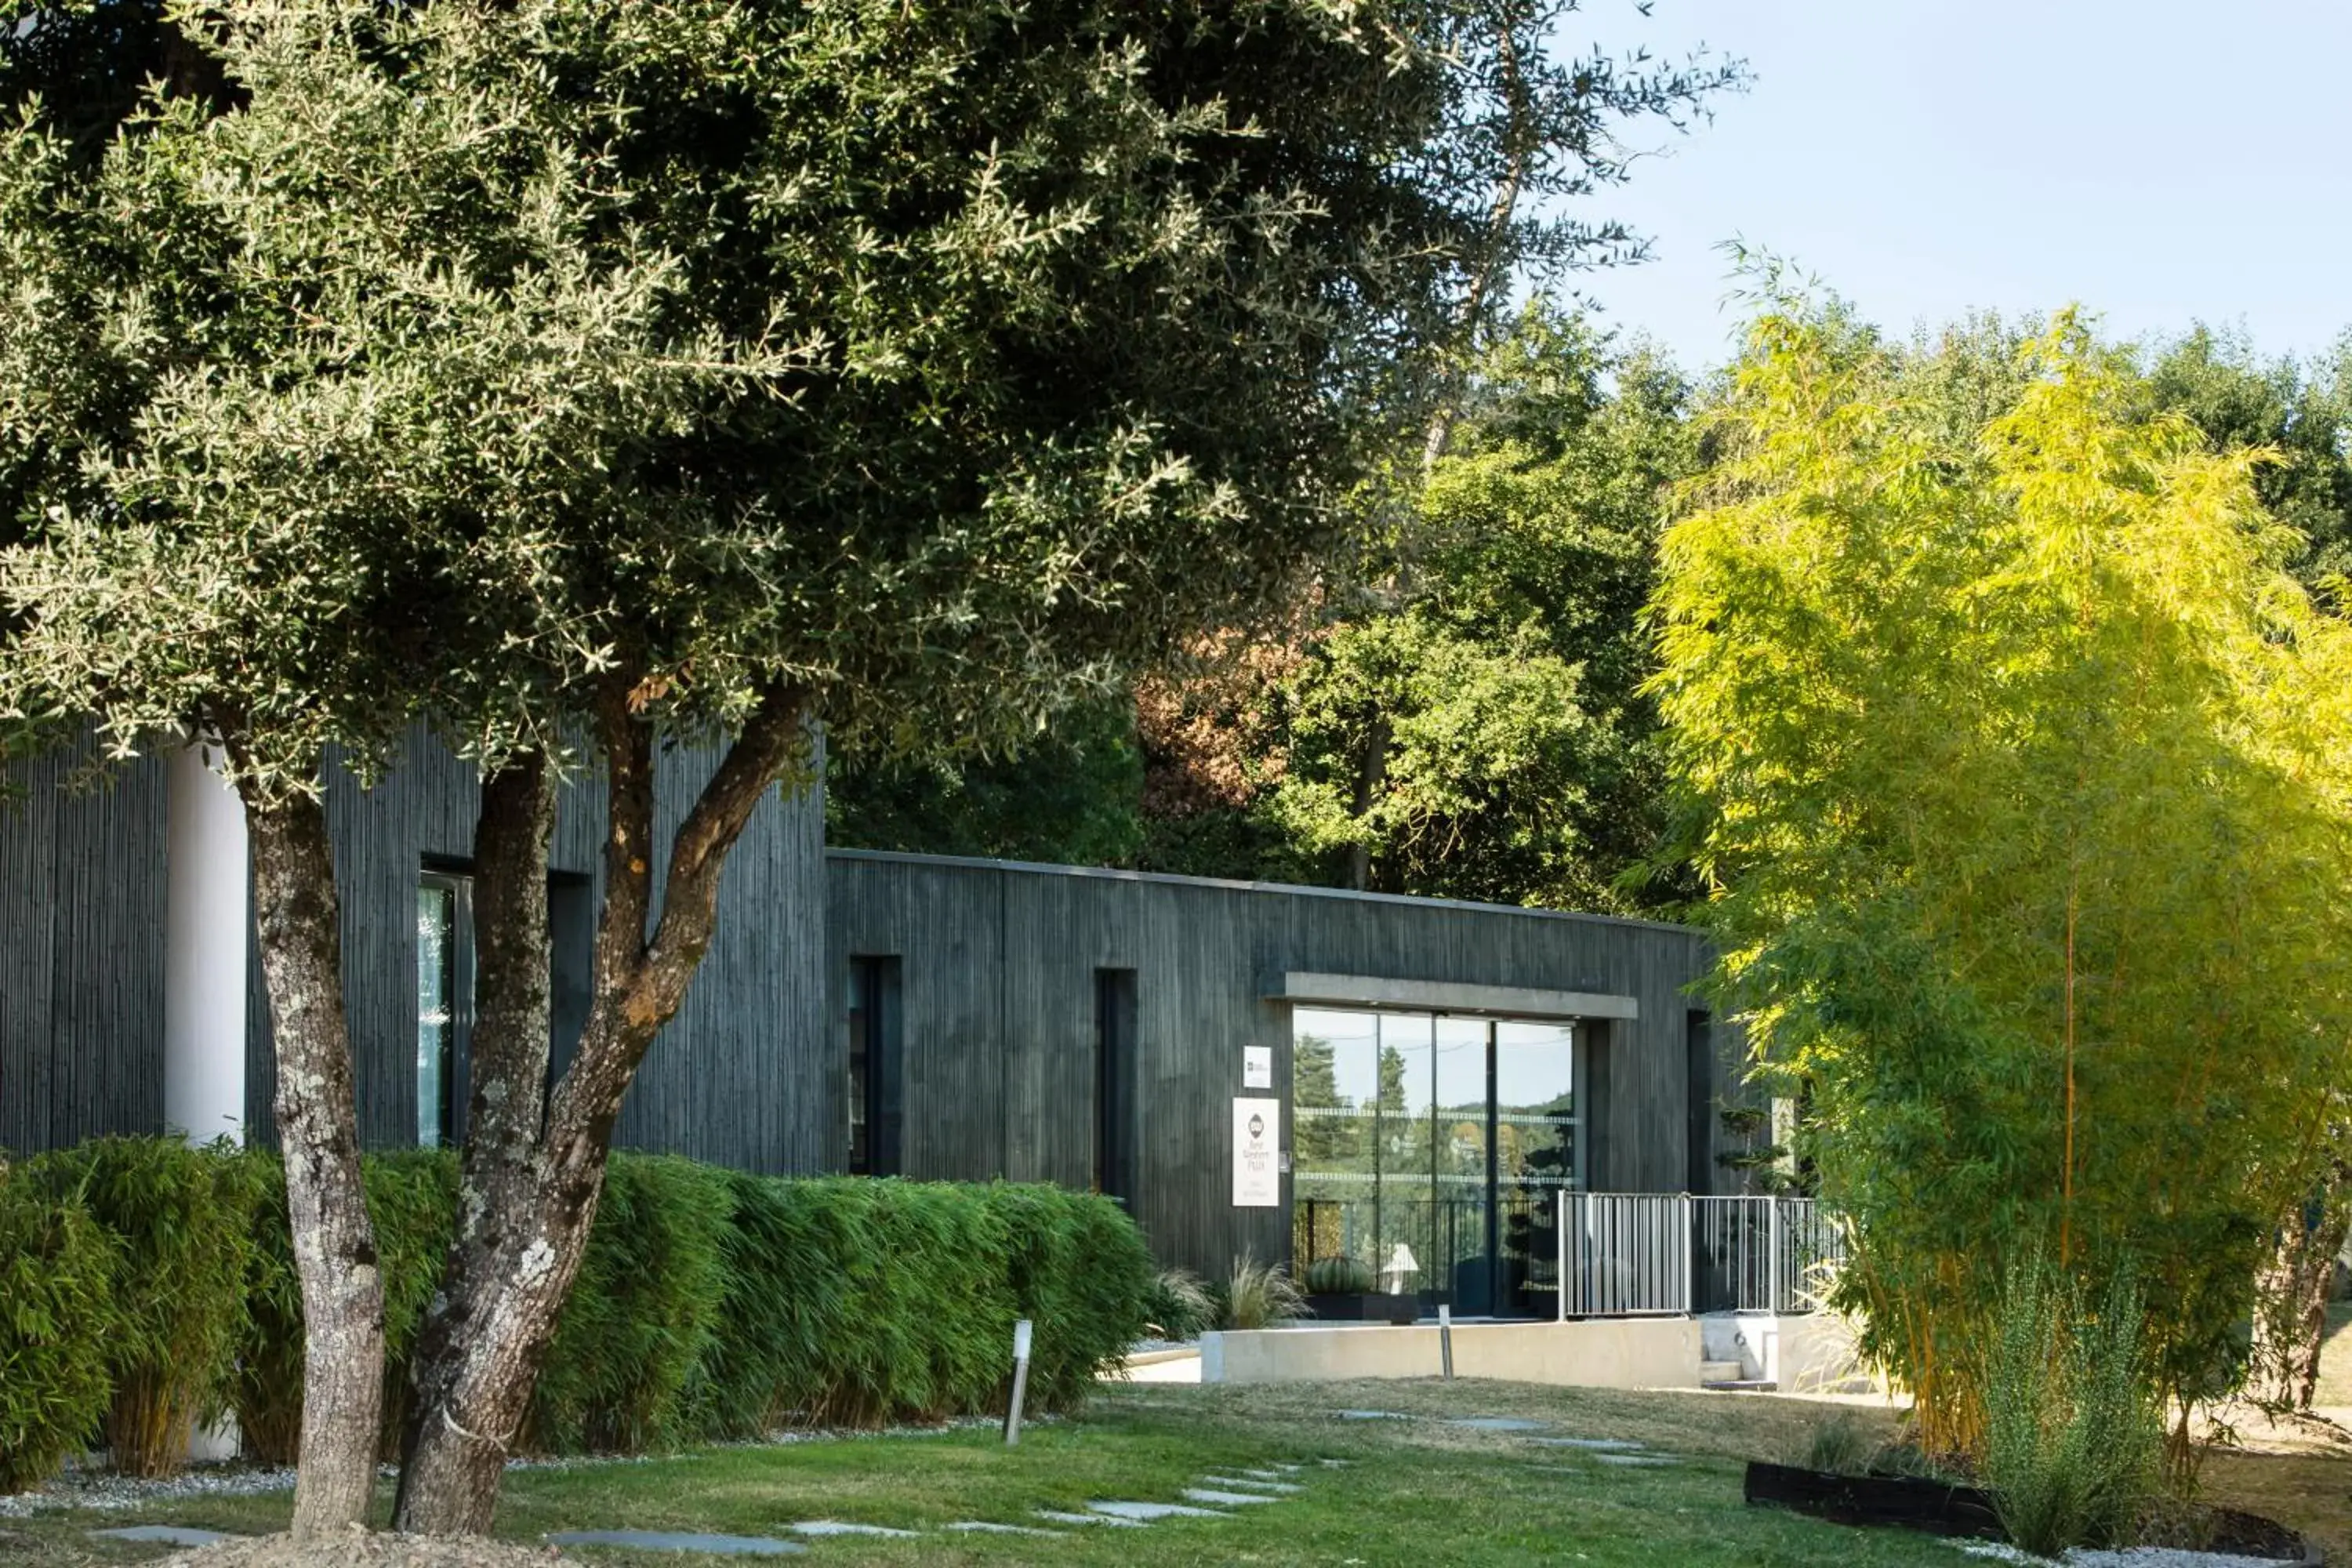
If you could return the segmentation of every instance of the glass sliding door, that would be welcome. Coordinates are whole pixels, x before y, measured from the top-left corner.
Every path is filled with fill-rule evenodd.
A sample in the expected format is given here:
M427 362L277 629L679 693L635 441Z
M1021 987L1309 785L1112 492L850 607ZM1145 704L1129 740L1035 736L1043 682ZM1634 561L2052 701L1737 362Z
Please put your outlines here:
M1379 1177L1379 1019L1368 1014L1301 1008L1294 1016L1293 1102L1294 1215L1297 1257L1304 1262L1347 1256L1374 1266L1381 1228Z
M1442 1016L1434 1018L1434 1097L1437 1111L1433 1154L1433 1182L1438 1198L1437 1250L1427 1288L1443 1293L1459 1314L1487 1314L1495 1310L1489 1260L1492 1252L1490 1173L1491 1148L1489 1025L1483 1020Z
M1427 1303L1448 1302L1461 1314L1548 1315L1555 1310L1555 1215L1559 1191L1578 1177L1572 1026L1407 1013L1300 1008L1294 1015L1292 1109L1294 1122L1294 1254L1299 1266L1343 1256L1371 1268L1378 1289L1418 1295Z
M1568 1025L1497 1021L1494 1026L1496 1152L1496 1203L1499 1217L1496 1253L1497 1310L1514 1315L1550 1316L1557 1310L1557 1214L1560 1191L1578 1183L1572 1027Z
M1443 1229L1432 1155L1435 1126L1433 1105L1433 1021L1428 1014L1383 1014L1376 1016L1379 1046L1379 1161L1380 1237L1374 1262L1381 1288L1393 1293L1426 1293L1444 1289Z

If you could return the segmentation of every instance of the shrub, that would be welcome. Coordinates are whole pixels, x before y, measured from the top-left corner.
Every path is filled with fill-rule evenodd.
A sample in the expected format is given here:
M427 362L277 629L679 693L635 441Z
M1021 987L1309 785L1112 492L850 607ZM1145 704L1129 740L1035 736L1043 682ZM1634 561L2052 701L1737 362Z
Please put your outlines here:
M107 1408L111 1389L109 1350L115 1336L114 1290L116 1248L75 1194L58 1195L45 1184L0 1160L0 1494L37 1486L54 1475L65 1458L88 1445Z
M1011 1367L1012 1322L1021 1315L1035 1323L1030 1389L1042 1408L1066 1409L1080 1402L1098 1370L1120 1358L1144 1324L1151 1279L1148 1255L1129 1220L1110 1202L1041 1185L971 1186L845 1178L787 1181L730 1174L733 1219L722 1242L726 1276L716 1335L695 1387L696 1421L711 1436L752 1436L791 1422L856 1425L989 1412L1002 1407Z
M176 1138L104 1137L39 1157L26 1167L63 1200L78 1196L118 1248L114 1314L108 1342L112 1391L102 1430L116 1468L141 1478L170 1475L184 1466L194 1423L229 1408L230 1382L245 1321L247 1277L252 1251L248 1165L226 1141L194 1147Z
M248 1153L254 1247L247 1285L247 1322L230 1395L247 1456L270 1464L292 1464L299 1451L303 1391L304 1320L291 1245L282 1163L273 1152ZM406 1405L409 1362L426 1310L440 1279L454 1226L459 1162L451 1150L412 1150L368 1155L363 1163L363 1175L383 1284L386 1348L383 1449L387 1457L396 1456Z
M756 1436L788 1422L864 1425L1001 1410L1010 1383L1013 1321L1034 1321L1031 1396L1040 1409L1073 1408L1143 1330L1154 1282L1142 1239L1115 1203L1047 1186L756 1177L670 1157L614 1156L587 1251L536 1388L524 1443L545 1450L638 1450L700 1437ZM219 1400L236 1414L250 1457L284 1464L298 1457L303 1392L303 1323L281 1163L268 1152L194 1151L165 1140L105 1140L21 1168L13 1184L0 1166L0 1282L15 1281L0 1310L0 1476L38 1479L88 1438L110 1399L127 1408L142 1369L167 1365L200 1394L136 1391L141 1411L183 1412ZM363 1171L386 1296L385 1453L397 1451L412 1356L452 1237L459 1174L452 1151L369 1154ZM114 1332L113 1269L153 1258L155 1279L137 1301L149 1319L138 1335ZM76 1205L104 1174L121 1236ZM152 1342L181 1347L176 1361L132 1355Z
M1985 1364L1986 1437L1982 1478L2011 1540L2029 1552L2053 1556L2076 1544L2104 1545L2121 1539L2156 1489L2163 1440L2162 1413L2149 1385L2141 1349L2142 1311L2136 1286L2127 1275L2117 1274L2093 1311L2079 1287L2036 1257L2012 1266L2005 1284L1997 1331Z
M616 1154L612 1159L587 1248L536 1385L528 1438L530 1446L562 1451L637 1451L673 1445L691 1435L686 1392L713 1340L726 1285L724 1237L732 1207L725 1173L679 1158Z
M1306 1300L1297 1285L1280 1265L1261 1265L1246 1255L1234 1260L1228 1280L1224 1282L1222 1327L1231 1330L1253 1330L1272 1327L1293 1321L1306 1312Z
M1008 1284L1016 1312L1034 1325L1027 1397L1040 1411L1068 1411L1082 1405L1099 1373L1120 1364L1145 1326L1145 1300L1153 1281L1152 1261L1139 1232L1114 1201L1053 1186L999 1184L989 1189L989 1200L1006 1228Z
M1861 1476L1869 1473L1881 1447L1852 1412L1841 1411L1811 1427L1801 1464L1812 1471L1844 1476Z
M1011 1243L1001 1217L969 1188L940 1184L845 1181L812 1184L833 1194L844 1185L865 1188L865 1200L873 1204L874 1249L844 1260L857 1295L852 1309L872 1330L854 1339L854 1354L835 1363L837 1377L813 1415L823 1419L868 1423L896 1415L932 1420L990 1409L1008 1377L1014 1306L1001 1263Z
M1307 1266L1305 1278L1307 1290L1318 1294L1366 1294L1374 1291L1376 1277L1370 1261L1351 1257L1341 1256L1316 1259Z
M1171 1268L1160 1271L1149 1284L1143 1304L1146 1326L1169 1340L1191 1340L1220 1320L1219 1308L1201 1277L1188 1269Z
M849 1271L835 1263L874 1247L869 1205L851 1201L851 1184L790 1183L738 1173L726 1174L733 1219L721 1239L722 1290L717 1330L694 1388L698 1424L709 1435L729 1438L758 1437L784 1425L793 1413L822 1405L828 1370L863 1330L850 1321L855 1294Z

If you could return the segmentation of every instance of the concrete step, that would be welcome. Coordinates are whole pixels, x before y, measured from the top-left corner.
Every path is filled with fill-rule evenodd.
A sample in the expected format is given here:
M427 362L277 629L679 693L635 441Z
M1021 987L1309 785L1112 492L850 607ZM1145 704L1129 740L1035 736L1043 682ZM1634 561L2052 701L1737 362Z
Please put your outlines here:
M1705 1390L1732 1392L1777 1392L1777 1383L1769 1380L1735 1378L1731 1379L1704 1381L1702 1385Z
M1701 1362L1700 1372L1702 1384L1711 1385L1717 1383L1740 1381L1745 1375L1745 1364L1739 1360L1708 1360Z

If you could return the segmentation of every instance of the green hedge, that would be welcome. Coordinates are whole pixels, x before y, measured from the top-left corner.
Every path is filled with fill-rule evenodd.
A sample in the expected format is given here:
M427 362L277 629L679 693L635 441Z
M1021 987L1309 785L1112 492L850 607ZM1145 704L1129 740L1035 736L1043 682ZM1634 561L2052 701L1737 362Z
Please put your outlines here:
M673 1158L614 1155L588 1250L540 1379L523 1440L540 1452L640 1451L689 1441L758 1436L789 1424L858 1425L998 1412L1006 1398L1013 1321L1034 1320L1033 1408L1071 1410L1143 1330L1152 1265L1137 1230L1113 1202L1048 1186L757 1177ZM0 1279L12 1285L0 1318L0 1490L39 1482L168 1346L197 1406L233 1409L254 1457L289 1462L298 1447L301 1396L301 1310L288 1232L283 1173L274 1156L144 1140L110 1140L36 1162L41 1180L0 1176ZM455 1224L457 1163L445 1151L369 1155L365 1173L387 1292L386 1452L396 1447L411 1356ZM142 1268L168 1263L172 1287L115 1295L119 1267L135 1258ZM99 1174L118 1190L100 1213Z
M110 1401L110 1347L114 1327L115 1246L76 1196L60 1201L23 1169L0 1160L0 1493L21 1489L49 1479L67 1457L88 1447Z
M683 1394L712 1346L725 1290L724 1239L732 1207L725 1172L680 1159L616 1155L610 1165L590 1242L535 1390L526 1445L543 1451L634 1451L667 1446L698 1434L684 1417Z
M282 1165L273 1154L251 1153L255 1245L247 1285L247 1320L229 1397L248 1456L273 1464L291 1464L297 1456L304 1387L301 1303L290 1238ZM421 1149L367 1155L362 1169L385 1293L386 1363L383 1447L386 1458L395 1457L406 1405L408 1360L443 1267L454 1223L459 1166L454 1152Z
M195 1147L175 1139L106 1137L27 1161L24 1170L58 1201L82 1205L117 1248L113 1308L107 1341L111 1394L103 1423L103 1437L117 1469L140 1477L167 1476L185 1465L191 1424L226 1412L247 1311L246 1284L253 1245L252 1163L225 1141Z

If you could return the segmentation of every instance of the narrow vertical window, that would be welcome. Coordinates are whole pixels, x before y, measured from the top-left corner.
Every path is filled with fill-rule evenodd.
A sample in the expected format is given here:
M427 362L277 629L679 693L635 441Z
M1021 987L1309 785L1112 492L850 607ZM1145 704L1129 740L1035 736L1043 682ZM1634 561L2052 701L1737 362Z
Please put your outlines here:
M1132 1206L1135 1195L1135 1152L1134 1141L1137 1011L1136 972L1130 969L1100 969L1096 972L1096 1109L1094 1189Z
M891 1175L898 1173L899 1094L898 1078L898 962L895 957L858 957L851 959L846 1053L846 1171L853 1175Z
M429 871L421 877L416 894L416 1143L423 1148L447 1146L462 1141L473 980L470 882L462 876Z
M1710 1014L1698 1009L1686 1012L1686 1133L1685 1191L1702 1196L1715 1192L1715 1169L1713 1161L1716 1089L1715 1048Z

